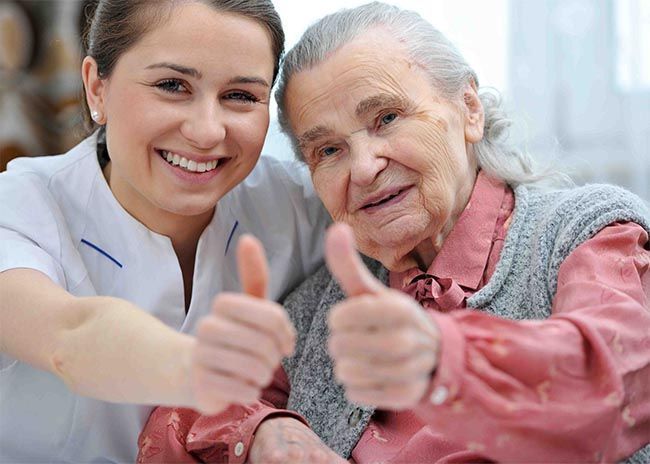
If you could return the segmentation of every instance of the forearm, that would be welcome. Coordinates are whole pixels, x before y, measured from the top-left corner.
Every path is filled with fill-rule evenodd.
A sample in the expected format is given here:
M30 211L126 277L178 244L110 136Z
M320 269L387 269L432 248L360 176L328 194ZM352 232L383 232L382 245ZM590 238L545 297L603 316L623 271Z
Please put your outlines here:
M127 301L115 298L99 297L78 298L68 293L40 272L27 269L16 269L0 273L0 350L11 357L60 376L74 392L103 400L126 402L193 406L190 391L189 361L194 340L190 337L174 331L152 316Z
M443 335L442 356L429 393L415 409L419 417L454 441L497 461L516 461L534 458L555 461L579 461L600 454L607 461L621 459L639 446L638 435L643 432L644 419L639 396L631 405L629 397L633 387L650 373L647 368L628 370L623 376L621 371L625 365L617 362L597 324L585 316L571 319L555 318L546 321L520 322L503 320L480 313L469 313L437 316ZM637 323L640 333L648 324Z
M51 360L53 372L63 379L72 390L80 394L108 401L135 403L192 406L190 363L194 337L176 332L154 317L126 301L107 297L76 298L71 304L78 307L73 312L84 315L75 326L63 330L58 338Z

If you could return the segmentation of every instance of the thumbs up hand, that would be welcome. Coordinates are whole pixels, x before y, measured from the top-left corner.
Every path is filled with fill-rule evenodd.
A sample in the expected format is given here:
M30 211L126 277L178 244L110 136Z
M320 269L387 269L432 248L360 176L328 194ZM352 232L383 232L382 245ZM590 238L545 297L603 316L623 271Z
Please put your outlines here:
M348 225L336 224L327 232L325 252L328 268L347 295L347 299L333 307L329 316L329 351L334 363L336 377L345 388L347 398L352 402L369 405L384 409L401 410L415 406L427 390L431 376L437 364L439 348L439 333L437 327L417 302L404 293L387 288L370 273L363 263L355 248L353 232Z
M266 299L266 290L268 283L268 266L261 242L251 236L243 236L239 241L237 251L238 270L242 284L242 294L221 292L214 300L211 314L203 318L198 324L195 349L191 363L192 385L195 407L205 414L216 414L232 403L248 404L257 400L263 388L269 384L282 358L293 353L295 341L295 330L282 306Z

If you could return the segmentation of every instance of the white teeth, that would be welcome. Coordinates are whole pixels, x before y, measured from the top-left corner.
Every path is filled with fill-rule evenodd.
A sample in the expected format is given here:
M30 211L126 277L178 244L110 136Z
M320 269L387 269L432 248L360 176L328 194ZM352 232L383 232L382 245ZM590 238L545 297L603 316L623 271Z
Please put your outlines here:
M219 163L218 160L214 160L206 162L197 163L196 161L188 159L182 156L166 151L161 151L161 157L171 164L181 167L188 171L201 173L210 171L216 168Z

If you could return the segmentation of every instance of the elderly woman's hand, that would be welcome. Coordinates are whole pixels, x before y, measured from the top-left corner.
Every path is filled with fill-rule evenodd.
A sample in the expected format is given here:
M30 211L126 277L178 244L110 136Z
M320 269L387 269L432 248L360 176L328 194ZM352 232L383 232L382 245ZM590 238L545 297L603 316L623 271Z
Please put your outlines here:
M196 342L191 364L192 392L196 409L207 414L216 414L232 403L248 404L258 400L263 388L269 384L282 358L294 352L295 330L282 306L265 298L268 278L268 268L262 245L258 240L250 236L245 236L240 239L237 250L238 268L242 285L242 293L221 293L214 300L211 314L203 318L198 324Z
M262 422L255 433L248 457L248 463L253 464L344 464L348 462L328 448L314 432L301 422L289 417L273 417Z
M350 228L342 224L338 224L329 229L326 246L326 255L328 267L349 297L334 307L329 316L330 339L329 350L334 363L336 378L345 386L347 398L354 402L394 410L407 409L416 405L426 392L437 363L439 347L439 333L436 325L426 314L417 302L403 293L387 288L370 274L354 248L354 238Z

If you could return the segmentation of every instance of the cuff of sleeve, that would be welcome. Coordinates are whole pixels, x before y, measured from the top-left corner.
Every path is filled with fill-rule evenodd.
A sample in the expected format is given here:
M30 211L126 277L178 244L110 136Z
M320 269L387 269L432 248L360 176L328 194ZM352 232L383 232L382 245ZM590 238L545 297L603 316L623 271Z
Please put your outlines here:
M298 414L292 411L277 409L261 402L250 406L232 405L224 412L216 416L201 416L189 431L186 446L188 451L200 458L202 462L207 462L241 464L246 461L256 431L261 422L273 416L292 417L306 424L305 420Z
M305 419L296 412L288 410L280 410L272 408L265 408L250 416L240 428L228 440L228 463L239 464L246 462L254 437L256 430L262 422L272 417L276 417L280 416L293 418L298 420L306 425L308 425Z
M454 318L448 315L434 312L427 312L437 326L440 337L438 363L429 386L418 407L433 408L452 405L460 393L461 383L465 370L465 339Z

